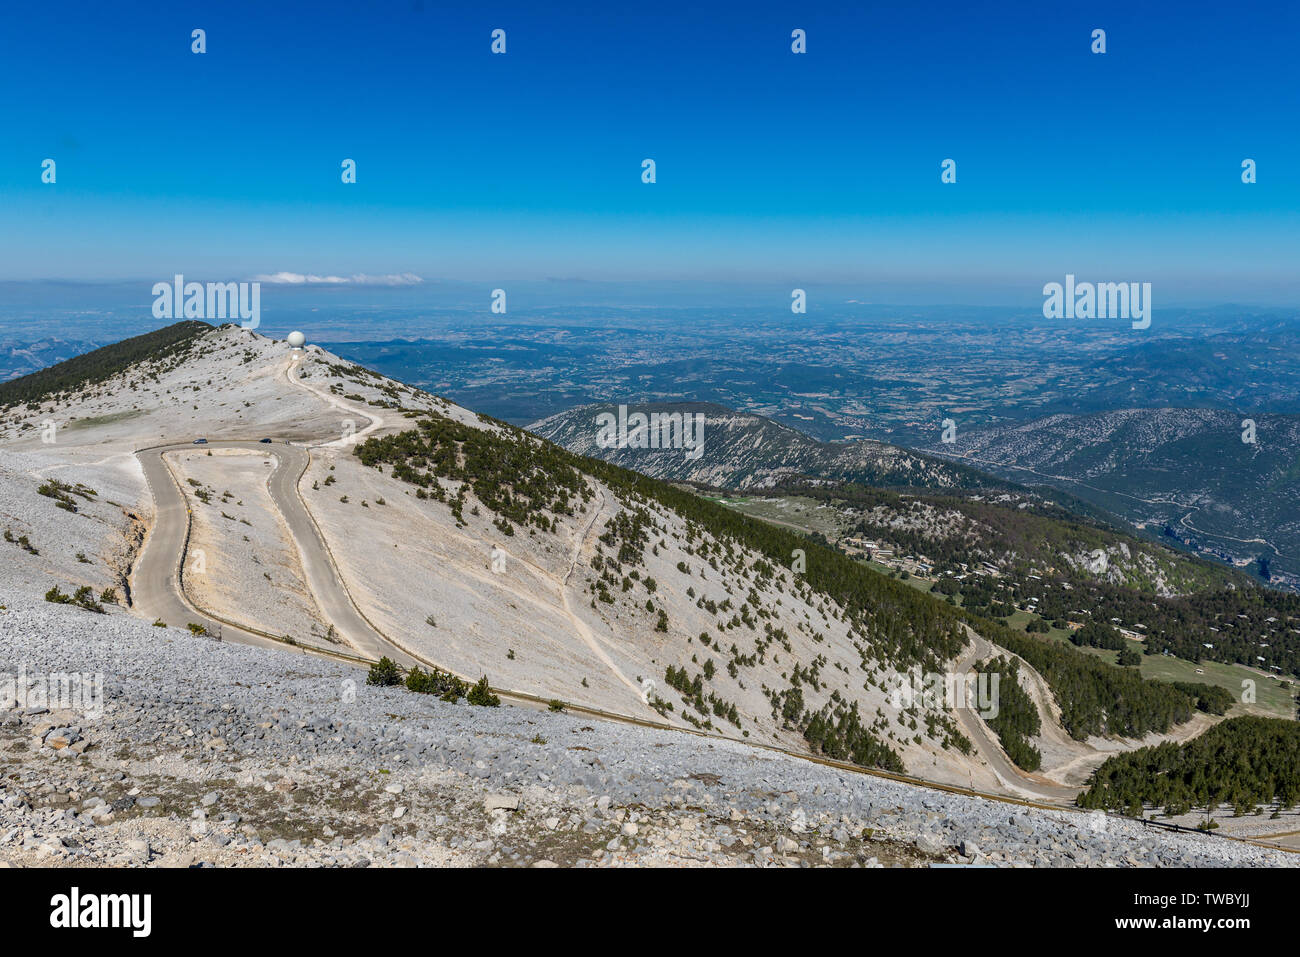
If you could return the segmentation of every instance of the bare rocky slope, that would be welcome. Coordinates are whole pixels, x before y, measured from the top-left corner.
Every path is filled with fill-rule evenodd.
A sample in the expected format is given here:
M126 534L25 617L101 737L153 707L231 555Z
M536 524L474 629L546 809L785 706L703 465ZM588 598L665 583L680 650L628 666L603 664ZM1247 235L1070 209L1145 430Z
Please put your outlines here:
M20 574L33 590L116 587L119 597L129 593L130 547L151 518L152 502L133 451L177 441L272 438L313 446L310 464L298 487L355 603L375 628L415 658L468 677L487 674L495 686L643 719L802 749L801 717L818 712L896 754L902 766L935 779L997 787L997 780L954 746L956 727L949 712L889 709L888 691L899 672L919 663L942 664L933 640L946 639L955 655L961 639L952 625L906 620L910 591L895 588L896 608L851 609L735 538L721 538L650 496L569 468L549 473L542 441L309 347L296 358L284 344L229 326L201 334L183 351L56 401L10 408L3 431L11 493L38 504L40 485L51 478L94 490L74 514L51 499L32 512L17 506L4 517L14 532L38 544L39 556L14 550ZM187 598L239 622L262 613L272 619L261 629L312 644L326 628L292 570L275 567L288 553L273 510L249 507L256 500L237 459L200 447L166 457L192 511L204 563L186 562ZM450 469L423 487L398 477L394 461L363 465L357 449L408 432L424 417L454 431ZM534 485L529 492L519 473L497 477L517 486L489 508L480 475L509 455ZM465 441L491 443L476 451L485 461L467 463ZM530 516L527 526L506 519L502 510L518 507ZM889 629L887 642L870 629Z
M104 715L93 720L38 705L20 707L0 689L0 865L267 866L645 866L922 866L941 861L1010 866L1291 866L1296 857L1219 837L1158 832L1105 814L1016 807L824 767L738 743L519 708L478 708L363 683L356 668L299 652L246 648L149 625L121 613L104 616L23 598L0 609L0 671L104 674Z

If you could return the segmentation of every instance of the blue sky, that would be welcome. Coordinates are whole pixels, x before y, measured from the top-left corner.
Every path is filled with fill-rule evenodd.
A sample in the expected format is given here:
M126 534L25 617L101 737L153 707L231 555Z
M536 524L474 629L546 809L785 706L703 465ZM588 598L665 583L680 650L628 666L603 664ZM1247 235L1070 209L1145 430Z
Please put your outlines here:
M372 2L11 5L0 42L0 279L165 277L242 278L281 271L337 275L413 273L429 279L748 279L943 283L945 290L1057 280L1065 273L1162 282L1182 299L1296 301L1300 219L1300 69L1293 45L1300 28L1297 6L1038 2L1021 4L569 4L457 4ZM508 54L490 55L490 31L507 30ZM789 52L794 27L808 31L808 54ZM1239 182L1244 157L1258 161L1258 184ZM207 30L207 54L190 53L192 28ZM940 184L940 162L957 160L957 184ZM357 160L358 183L340 183L342 159ZM57 184L39 182L44 157L57 160ZM656 159L658 183L641 184L641 160ZM1090 53L1090 32L1106 29L1108 53Z

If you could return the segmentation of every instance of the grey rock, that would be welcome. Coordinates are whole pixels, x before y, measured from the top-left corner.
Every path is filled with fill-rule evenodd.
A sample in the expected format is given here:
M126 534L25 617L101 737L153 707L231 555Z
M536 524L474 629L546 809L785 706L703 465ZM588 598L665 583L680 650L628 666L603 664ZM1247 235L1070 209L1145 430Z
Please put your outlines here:
M915 843L918 849L924 853L933 854L937 854L942 853L945 848L943 841L938 837L931 833L924 833L917 838Z
M518 809L520 804L519 796L511 794L487 794L484 799L484 807L485 811L490 812L497 810L502 810L513 811Z

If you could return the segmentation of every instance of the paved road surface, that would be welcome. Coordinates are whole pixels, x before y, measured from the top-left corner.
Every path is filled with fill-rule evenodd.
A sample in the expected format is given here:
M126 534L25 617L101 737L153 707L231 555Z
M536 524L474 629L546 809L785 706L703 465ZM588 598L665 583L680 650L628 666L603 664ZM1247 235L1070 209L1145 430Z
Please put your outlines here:
M224 638L263 647L283 647L282 643L220 623L196 610L182 595L180 587L180 569L188 529L187 510L184 498L169 470L163 462L159 451L148 450L137 453L154 500L155 520L132 572L130 582L133 607L146 616L180 629L191 623L201 624L213 634L221 633Z
M267 481L272 500L281 513L298 548L305 578L322 616L359 655L373 660L386 656L407 667L415 661L382 637L362 616L350 598L317 527L298 494L297 483L308 465L308 449L283 443L266 444L247 441L212 441L200 447L186 442L137 451L155 501L155 520L132 576L133 602L146 614L180 627L194 620L214 630L217 622L197 611L183 591L179 569L188 527L188 515L184 496L163 457L167 451L241 448L274 455L277 463ZM254 645L284 647L283 643L227 624L223 628L223 637Z

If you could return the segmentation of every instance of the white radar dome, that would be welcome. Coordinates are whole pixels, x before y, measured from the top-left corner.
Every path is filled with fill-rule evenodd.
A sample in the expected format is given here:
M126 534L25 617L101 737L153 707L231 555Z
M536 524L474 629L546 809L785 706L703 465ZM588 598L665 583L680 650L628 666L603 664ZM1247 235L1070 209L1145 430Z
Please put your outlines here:
M288 334L287 341L290 346L294 348L301 348L305 342L305 337L303 333L298 331L295 331Z

